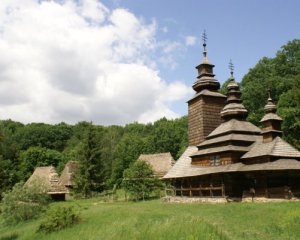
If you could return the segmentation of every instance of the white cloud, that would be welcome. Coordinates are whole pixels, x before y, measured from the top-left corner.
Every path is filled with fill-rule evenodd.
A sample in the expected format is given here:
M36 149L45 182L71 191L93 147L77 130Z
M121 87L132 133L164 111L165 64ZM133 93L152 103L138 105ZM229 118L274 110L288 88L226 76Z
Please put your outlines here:
M161 29L163 33L168 33L168 28L166 26Z
M149 53L158 51L163 46L155 39L156 27L156 22L145 23L128 10L122 9L108 9L102 4L96 0L39 1L35 0L1 0L0 15L0 119L10 118L24 122L36 122L40 121L52 123L63 121L73 123L83 120L92 121L99 124L123 124L137 120L147 122L155 120L164 116L171 118L178 115L169 107L175 102L183 99L191 92L190 88L179 82L168 84L160 78L155 59L149 59ZM164 48L163 55L172 52L178 45L175 41L172 45Z
M175 41L165 40L157 43L157 46L162 54L158 57L157 56L157 61L165 68L173 70L178 66L177 59L180 58L182 53L186 51L186 49L181 42Z
M185 38L185 42L186 46L192 46L196 44L197 38L194 36L186 36Z

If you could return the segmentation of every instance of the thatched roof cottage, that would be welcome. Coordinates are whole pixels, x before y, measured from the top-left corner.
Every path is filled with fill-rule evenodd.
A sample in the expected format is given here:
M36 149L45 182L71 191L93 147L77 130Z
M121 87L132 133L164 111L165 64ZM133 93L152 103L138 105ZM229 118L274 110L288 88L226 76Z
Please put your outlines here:
M154 172L154 175L160 178L164 176L172 167L175 162L170 152L166 152L168 153L149 154L141 154L138 159L139 160L149 163L152 168Z
M34 171L30 178L26 181L25 186L37 183L43 185L41 186L45 186L47 192L53 199L58 200L64 200L65 198L66 189L63 185L59 185L59 178L57 173L54 167L52 166L47 166L45 167L37 167Z

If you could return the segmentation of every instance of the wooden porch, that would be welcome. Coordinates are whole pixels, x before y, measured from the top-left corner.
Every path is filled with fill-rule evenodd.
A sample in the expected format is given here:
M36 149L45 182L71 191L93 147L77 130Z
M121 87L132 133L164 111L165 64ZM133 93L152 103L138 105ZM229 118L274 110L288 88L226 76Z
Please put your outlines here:
M179 188L165 188L166 196L172 195L170 196L177 196L200 197L225 197L225 185L223 184L220 186L212 186L214 185L206 186L192 187L193 186L188 187L184 187L182 186Z

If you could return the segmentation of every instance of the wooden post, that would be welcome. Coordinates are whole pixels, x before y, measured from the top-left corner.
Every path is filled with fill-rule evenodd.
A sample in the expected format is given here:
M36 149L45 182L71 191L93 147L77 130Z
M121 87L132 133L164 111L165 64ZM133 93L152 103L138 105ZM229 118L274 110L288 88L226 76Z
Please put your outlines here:
M181 198L183 195L183 191L182 188L183 190L182 181L184 180L181 180Z
M201 184L199 184L199 196L202 197L203 195L201 189Z
M222 179L222 197L225 197L225 190L224 179L224 175L223 174L221 175Z
M192 196L192 188L191 190L192 187L190 182L189 187L190 185L190 189L189 194L191 198Z
M212 189L212 183L210 183L210 197L213 197L213 193L211 187Z
M223 182L222 185L222 197L225 197L225 187Z

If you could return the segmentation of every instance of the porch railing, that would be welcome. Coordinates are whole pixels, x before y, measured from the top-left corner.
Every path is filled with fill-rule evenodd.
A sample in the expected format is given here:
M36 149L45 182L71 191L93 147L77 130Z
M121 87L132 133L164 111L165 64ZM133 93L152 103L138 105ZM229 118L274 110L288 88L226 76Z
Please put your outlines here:
M192 197L196 196L201 197L221 197L219 196L225 197L225 187L223 183L221 186L208 186L190 187L170 188L166 188L165 191L166 196L187 196ZM221 195L219 194L215 194L215 191L220 191ZM207 193L208 191L208 195Z

